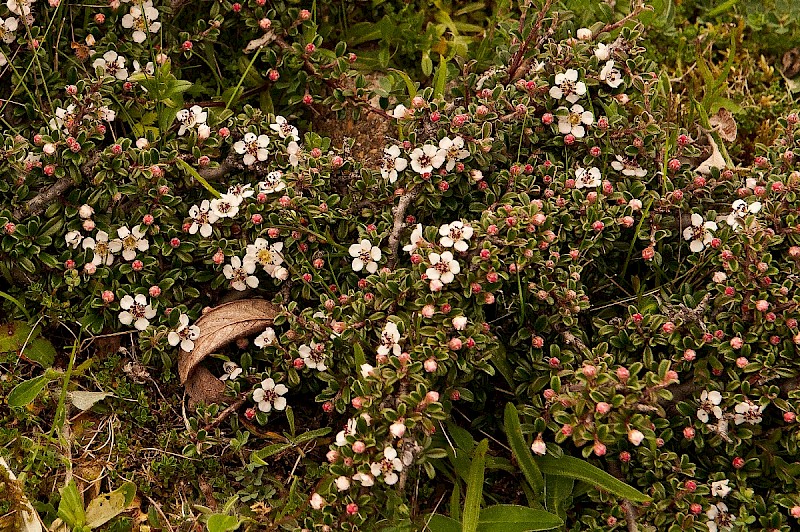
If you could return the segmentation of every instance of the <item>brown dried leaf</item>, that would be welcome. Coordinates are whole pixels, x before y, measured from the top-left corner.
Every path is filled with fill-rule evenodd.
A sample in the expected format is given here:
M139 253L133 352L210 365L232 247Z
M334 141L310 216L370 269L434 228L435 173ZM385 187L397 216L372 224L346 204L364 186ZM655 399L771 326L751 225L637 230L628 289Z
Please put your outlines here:
M720 135L722 139L728 142L732 142L736 139L738 130L735 120L731 112L724 108L720 108L719 111L709 118L709 123Z
M200 329L200 335L192 352L180 351L178 362L178 369L181 382L186 385L187 392L194 402L212 403L220 400L225 388L224 383L218 379L208 370L200 364L208 355L237 340L262 331L271 324L279 309L268 301L260 299L249 299L226 303L212 309L199 318L195 323Z
M706 175L711 174L711 168L716 168L722 170L726 167L726 163L716 143L710 135L708 137L712 150L712 154L695 170L699 173Z
M800 74L800 48L794 48L785 53L782 59L782 72L786 78L793 78L799 74Z

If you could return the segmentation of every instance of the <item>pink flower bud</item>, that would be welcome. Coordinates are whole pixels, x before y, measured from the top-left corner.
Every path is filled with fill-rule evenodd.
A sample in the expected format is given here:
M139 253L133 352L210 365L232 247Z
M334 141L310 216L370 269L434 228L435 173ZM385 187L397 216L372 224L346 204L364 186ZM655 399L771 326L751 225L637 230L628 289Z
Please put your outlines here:
M602 414L606 414L610 412L611 406L606 402L600 402L596 405L595 409L597 413Z

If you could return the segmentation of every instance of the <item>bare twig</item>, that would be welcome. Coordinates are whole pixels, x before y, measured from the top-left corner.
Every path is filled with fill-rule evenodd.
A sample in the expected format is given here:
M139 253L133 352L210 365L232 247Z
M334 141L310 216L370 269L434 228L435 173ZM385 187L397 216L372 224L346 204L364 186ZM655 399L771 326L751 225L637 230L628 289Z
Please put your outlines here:
M246 392L241 394L239 398L225 409L211 422L205 425L204 430L207 431L212 429L216 427L242 406L246 400L247 394Z
M618 21L617 22L608 24L599 31L596 35L613 31L619 28L625 24L632 19L636 17L645 9L645 5L643 2L639 2L630 13Z
M388 239L390 254L388 261L388 268L394 268L398 259L398 252L400 240L400 233L405 225L405 214L408 207L411 203L419 194L419 189L412 189L407 191L401 196L397 206L393 209L393 227Z
M544 4L540 10L536 20L528 36L514 55L510 63L508 71L508 82L512 82L516 79L516 75L523 62L524 57L528 50L534 38L538 36L544 19L553 3L553 0L545 0Z
M638 532L638 526L636 520L638 516L636 508L633 505L628 499L622 499L621 506L626 517L627 530L630 532ZM608 469L611 474L622 481L626 481L626 480L617 462L613 461L609 461L608 465Z
M73 180L70 176L66 176L59 179L51 186L43 190L23 206L14 211L14 217L19 220L31 216L35 216L42 213L52 202L61 196L75 184Z

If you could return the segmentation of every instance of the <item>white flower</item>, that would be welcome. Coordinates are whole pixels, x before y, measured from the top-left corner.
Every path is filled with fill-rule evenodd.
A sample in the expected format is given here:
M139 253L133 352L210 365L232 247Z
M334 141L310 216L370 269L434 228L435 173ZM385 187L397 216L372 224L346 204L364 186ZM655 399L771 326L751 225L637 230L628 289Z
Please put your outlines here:
M411 154L411 165L413 170L420 174L424 174L433 172L434 168L439 168L445 162L446 156L445 150L440 149L435 145L427 144L419 148L414 149Z
M176 113L176 118L180 124L178 135L181 136L185 134L187 130L192 129L198 126L205 125L207 119L208 113L199 106L195 105L188 109L182 109Z
M380 344L377 351L379 355L390 355L399 356L401 353L401 348L398 343L401 337L397 326L394 322L388 321L385 325L381 333L380 340Z
M561 107L557 110L558 116L558 128L560 133L565 135L570 134L577 138L584 138L586 131L584 125L591 125L594 120L593 114L589 111L585 111L581 105L575 104L568 111L566 107Z
M273 408L276 410L284 410L287 405L286 399L282 396L288 392L288 388L283 384L276 384L272 378L268 378L261 382L260 387L253 392L253 400L257 403L259 411L266 412L270 412Z
M14 17L9 17L5 19L0 17L0 40L6 43L10 43L14 41L15 37L14 33L18 27L18 19Z
M95 69L102 68L106 75L114 76L119 80L124 80L128 78L128 72L125 66L126 59L115 51L109 50L103 54L102 58L98 58L93 62L93 66Z
M131 261L135 259L137 250L143 252L149 250L149 244L139 224L130 229L125 226L120 227L117 231L118 236L122 245L122 253L124 260Z
M619 69L614 66L615 64L614 60L608 60L605 65L601 70L599 78L612 88L617 88L622 84L623 80L622 74Z
M458 262L454 260L451 252L447 251L441 254L435 253L430 253L428 257L431 266L426 271L427 278L432 281L439 281L444 284L448 284L454 280L456 274L460 273L460 266Z
M453 139L446 137L442 138L439 143L439 148L445 152L446 161L445 169L450 172L454 167L457 161L463 160L470 155L468 150L464 149L464 141L462 137L458 136Z
M448 224L441 225L439 229L439 233L441 237L439 242L444 247L452 247L458 251L465 252L469 247L468 241L473 234L473 229L470 225L465 225L460 221L455 221Z
M260 335L255 338L254 343L257 347L262 348L267 347L265 346L276 344L277 342L276 334L272 327L267 327Z
M138 73L142 72L149 76L153 76L155 72L155 64L151 61L146 63L143 69L142 66L137 60L133 60L132 63L134 73Z
M338 432L335 438L335 445L340 447L348 445L347 436L355 434L357 427L357 418L352 418L347 421L347 423L342 431Z
M352 479L355 481L360 482L363 487L370 487L374 485L374 478L371 474L360 472L358 472L353 475Z
M729 486L729 479L723 479L725 480L716 481L712 482L711 489L711 495L717 497L724 498L730 493L731 489Z
M596 167L592 167L588 170L584 168L580 167L576 169L576 182L575 187L579 189L582 188L593 188L601 185L602 181L600 170Z
M403 467L402 461L398 457L397 451L392 447L386 447L383 453L384 457L380 462L372 463L370 466L371 474L377 477L382 474L386 484L393 485L400 479L396 473L402 471Z
M717 224L713 221L705 221L700 214L694 213L691 217L691 226L684 229L683 234L685 239L691 241L690 246L690 250L696 253L702 251L713 239L713 231L717 229Z
M122 249L122 241L116 240L109 242L109 235L104 231L98 231L96 238L87 237L83 240L82 245L84 249L92 249L94 252L92 263L96 266L103 265L111 265L114 260L114 255Z
M279 136L283 139L290 138L294 141L300 141L297 128L288 123L288 121L282 116L276 116L275 123L271 124L270 128L278 133Z
M717 419L721 419L723 415L722 410L718 405L721 403L722 397L720 392L716 391L710 391L704 390L701 394L699 408L696 415L701 422L708 423L709 419L709 413L712 413Z
M66 244L74 249L78 248L83 241L83 237L79 231L69 231L65 236Z
M328 368L325 364L325 358L324 345L312 341L310 346L305 344L301 345L298 350L301 357L307 367L320 371L324 371Z
M716 283L722 283L726 281L728 277L726 273L722 271L719 271L714 273L712 277L712 281Z
M611 161L611 167L618 171L621 171L623 175L631 177L644 177L648 172L638 164L634 160L617 155L617 161Z
M16 15L28 17L31 13L31 7L35 0L8 0L6 4L9 10Z
M422 224L417 224L413 230L410 236L410 244L404 246L403 250L408 252L413 253L426 242L423 237L423 229Z
M579 28L576 33L576 37L580 40L584 41L588 41L592 39L593 37L592 31L588 28L583 27L585 28Z
M371 365L365 363L360 366L359 370L362 378L366 379L371 376L376 376L374 373L375 368Z
M220 378L221 381L230 380L232 381L237 379L241 374L243 370L235 362L231 361L225 361L223 364L223 369L225 373Z
M6 55L1 51L0 52L0 67L2 67L8 64L8 59Z
M338 476L334 482L336 486L338 491L345 491L349 489L351 484L349 479L344 476Z
M749 400L745 400L735 406L735 412L734 419L736 426L746 422L749 424L759 424L762 420L762 413L765 409L765 405L759 406Z
M578 82L578 71L574 69L569 69L563 73L556 74L554 86L550 88L549 93L552 98L559 100L564 98L570 103L576 103L586 92L586 86L584 82Z
M211 212L218 218L232 218L238 214L242 199L239 197L227 194L222 194L221 197L213 199L210 203Z
M407 159L400 157L401 153L400 147L396 145L392 145L392 146L384 148L384 156L381 162L381 166L380 168L382 177L391 183L395 183L398 177L398 172L404 171L408 164Z
M286 188L286 184L283 180L281 171L276 170L268 173L265 180L257 184L259 191L265 193L273 193L281 191Z
M322 496L315 492L312 495L310 499L310 504L314 510L319 510L327 504L326 500Z
M534 454L542 456L546 454L547 450L546 445L541 436L542 435L538 435L534 441L531 446L531 450Z
M259 282L258 278L252 275L256 267L255 262L251 260L242 261L238 256L232 256L230 264L226 264L223 269L224 276L230 280L230 286L236 290L243 291L249 287L254 288L258 287Z
M251 132L247 132L244 136L242 140L236 142L233 147L237 154L244 155L243 160L244 164L248 166L252 165L257 161L265 161L268 157L269 153L267 148L271 139L266 135L256 135Z
M375 273L378 268L377 262L381 259L382 255L381 249L377 246L373 246L369 240L363 239L360 243L352 244L349 248L349 254L354 258L352 262L352 269L357 272L363 269L370 273Z
M120 301L120 306L122 310L119 315L120 322L125 325L129 325L133 323L135 328L140 331L146 329L149 325L149 320L156 316L156 311L152 308L147 299L143 294L137 294L134 298L129 295L125 295Z
M402 438L406 431L406 427L404 423L400 420L399 420L390 425L389 431L393 437L398 438Z
M64 128L65 132L68 132L68 128L72 127L77 117L76 111L76 106L73 104L69 104L65 110L65 108L57 107L55 112L55 116L49 121L50 128L54 130Z
M612 48L602 43L598 43L597 47L594 52L595 57L600 61L604 61L608 60L611 54Z
M399 103L393 110L391 114L394 118L399 119L404 119L413 116L413 111L409 110L403 105Z
M726 220L728 224L736 230L739 231L742 227L740 220L742 220L749 214L755 214L759 212L762 206L761 202L756 201L748 205L746 201L739 199L732 203L732 212L728 215Z
M708 528L709 532L720 532L720 530L727 531L731 529L734 520L728 512L728 507L722 502L718 502L707 510L706 514L709 521L705 524Z
M460 331L465 329L468 322L468 321L467 317L463 316L458 316L454 318L453 317L452 324L455 329Z
M644 434L640 431L636 429L633 429L628 432L628 440L635 446L639 446L642 442L644 438Z
M260 264L269 275L275 278L280 278L279 275L285 269L281 265L285 261L282 254L283 242L278 242L271 244L265 239L261 238L257 238L253 244L247 246L247 251L245 259Z
M134 28L132 36L134 42L141 43L147 38L147 33L157 33L161 27L161 23L156 21L159 15L158 10L154 8L151 0L145 2L131 7L129 13L123 16L122 21L123 28L129 29Z
M254 191L251 184L239 183L228 187L227 195L238 198L241 201L254 195Z
M211 236L212 232L212 224L219 220L219 216L210 210L210 202L207 200L203 200L200 205L193 205L189 211L189 215L192 219L192 223L189 229L189 233L193 235L199 232L203 238L207 238Z
M179 317L179 326L168 334L168 343L172 346L177 346L179 343L182 351L191 352L194 348L194 342L200 335L200 328L195 325L189 325L189 319L188 315L182 313Z
M299 163L299 157L302 150L296 141L290 141L286 148L286 151L289 156L289 162L291 165L296 167Z

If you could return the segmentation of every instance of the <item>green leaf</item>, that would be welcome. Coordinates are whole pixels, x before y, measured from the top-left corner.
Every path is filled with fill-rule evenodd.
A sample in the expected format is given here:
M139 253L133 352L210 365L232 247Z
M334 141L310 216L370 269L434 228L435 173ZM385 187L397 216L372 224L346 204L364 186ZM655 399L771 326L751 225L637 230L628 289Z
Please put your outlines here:
M104 524L124 511L130 506L134 499L136 492L136 487L134 483L130 482L126 482L117 489L109 493L100 495L92 500L87 506L85 514L86 524L92 528L96 528Z
M409 96L409 100L413 99L417 93L417 88L415 83L411 79L408 74L403 71L398 69L390 68L389 70L399 75L404 81L406 85Z
M82 527L86 522L86 516L81 499L80 495L73 479L69 484L60 489L61 499L58 509L58 516L71 528Z
M434 91L433 95L435 99L443 96L445 87L447 80L447 66L448 60L444 56L440 54L440 60L434 78Z
M75 407L82 411L88 410L98 402L108 397L113 397L114 393L107 392L75 391L68 393L69 398Z
M241 522L234 516L219 514L214 514L209 517L207 524L208 532L229 532L237 529Z
M285 414L289 425L289 432L292 438L295 436L296 431L294 414L293 410L291 406L287 406L285 410Z
M22 382L12 389L8 396L8 405L11 407L23 407L33 401L39 394L49 381L46 375L42 375Z
M463 513L463 532L476 532L478 528L480 510L485 472L485 455L488 449L488 439L484 439L478 445L475 451L470 468Z
M251 463L258 466L264 466L268 464L265 459L292 447L292 443L281 443L277 444L272 444L250 454Z
M56 350L51 342L41 337L38 337L30 341L23 351L23 354L29 359L37 363L45 368L51 368L55 360Z
M478 532L492 532L500 530L504 532L519 532L551 530L560 527L563 523L562 519L555 515L545 511L517 505L499 504L483 509L480 513Z
M432 61L428 52L423 52L421 63L421 67L422 71L425 76L430 76L433 71L433 65Z
M535 458L541 472L547 475L566 477L586 482L598 488L606 491L618 497L635 502L649 502L651 498L602 470L583 460L569 456L563 456L559 458L545 456Z
M179 165L205 188L216 198L221 197L221 194L204 179L198 172L182 159L176 159Z
M293 444L296 445L318 438L325 436L333 430L329 427L323 427L321 428L306 432L298 436L293 440Z
M574 486L574 479L566 477L561 477L550 475L545 475L545 486L544 490L545 500L545 507L549 512L554 513L563 519L566 519L566 501L572 494Z
M434 514L430 519L427 525L427 529L431 532L462 532L462 525L457 520L438 514Z
M516 407L511 403L507 403L504 414L504 422L507 438L521 470L534 491L537 497L541 497L544 489L544 481L542 473L533 460L532 454L525 441Z

